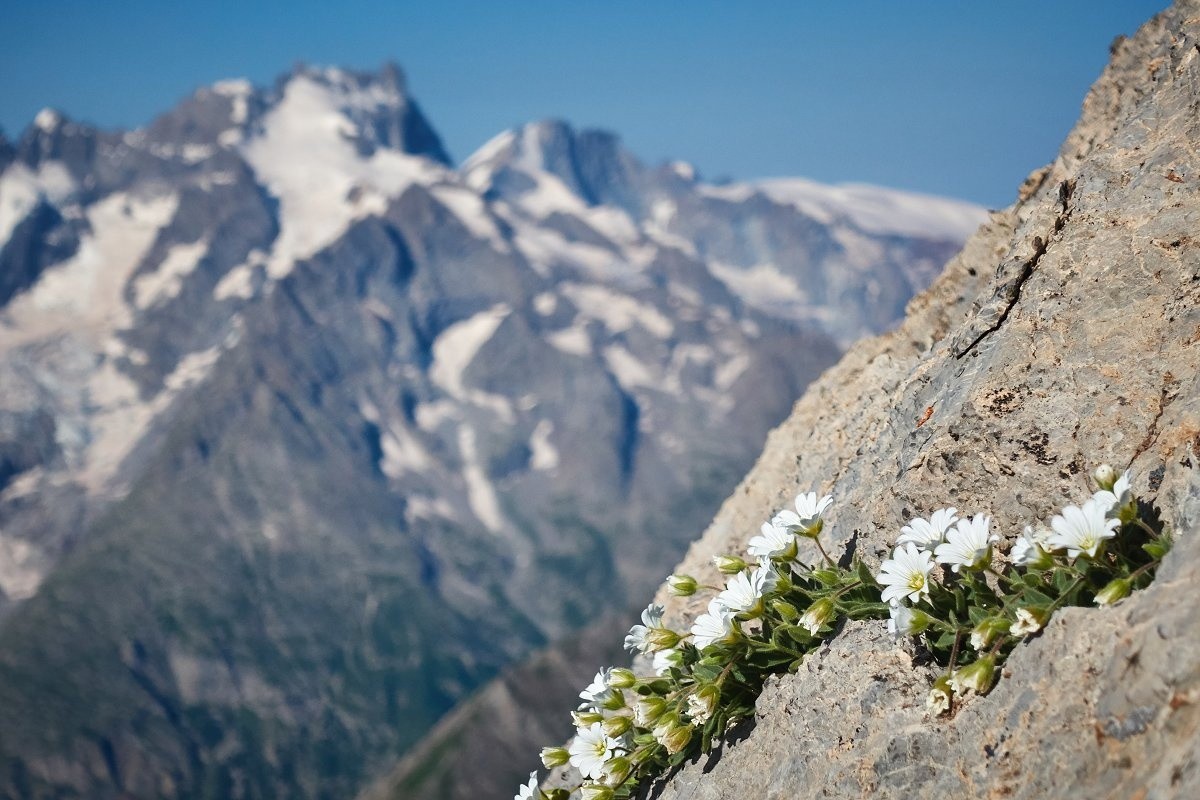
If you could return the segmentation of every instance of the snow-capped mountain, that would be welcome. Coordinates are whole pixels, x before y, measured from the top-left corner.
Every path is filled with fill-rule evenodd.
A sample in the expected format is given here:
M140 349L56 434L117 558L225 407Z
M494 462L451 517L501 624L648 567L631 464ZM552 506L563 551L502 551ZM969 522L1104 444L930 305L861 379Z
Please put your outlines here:
M235 80L202 89L142 130L106 133L45 110L13 144L0 140L0 732L0 796L350 796L458 700L504 666L612 608L640 602L744 471L800 390L856 337L888 327L983 216L974 206L882 190L782 181L712 186L685 164L645 167L608 134L545 121L501 134L456 169L393 66L376 74L300 67L266 90Z

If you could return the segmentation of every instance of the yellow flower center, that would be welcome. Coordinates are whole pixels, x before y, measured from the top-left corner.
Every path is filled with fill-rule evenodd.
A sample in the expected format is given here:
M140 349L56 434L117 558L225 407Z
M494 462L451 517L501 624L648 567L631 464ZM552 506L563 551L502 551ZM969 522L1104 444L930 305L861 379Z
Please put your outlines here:
M922 589L925 585L925 577L919 571L911 574L908 580L907 586L910 590L915 591Z

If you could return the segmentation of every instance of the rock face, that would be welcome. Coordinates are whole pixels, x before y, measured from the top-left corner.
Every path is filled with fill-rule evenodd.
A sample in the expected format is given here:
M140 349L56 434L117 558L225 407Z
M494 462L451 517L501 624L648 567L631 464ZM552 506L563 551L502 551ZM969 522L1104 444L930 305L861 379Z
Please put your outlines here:
M850 623L795 674L771 681L759 700L754 729L714 758L685 766L653 795L662 798L848 798L1045 797L1193 798L1200 792L1200 397L1200 2L1184 0L1145 25L1134 38L1114 43L1111 63L1087 97L1081 118L1054 163L1030 176L1014 206L993 216L930 290L911 302L907 320L893 333L858 345L811 387L677 571L715 579L707 560L717 552L739 552L760 523L802 490L832 491L836 500L826 528L877 568L905 519L945 505L990 511L1010 542L1025 525L1088 495L1088 471L1101 460L1133 469L1135 491L1159 505L1179 538L1153 585L1112 608L1064 610L1036 640L1015 651L991 695L969 700L950 721L926 719L923 699L933 675L908 646L892 645L882 623ZM698 612L705 598L683 602L660 595L679 626Z
M543 121L501 135L456 170L395 67L372 74L302 66L267 89L233 80L202 89L141 131L103 132L45 110L12 146L0 141L0 797L349 797L369 784L456 703L509 665L595 619L597 594L623 605L646 595L744 471L800 390L860 334L883 330L958 248L982 213L971 205L880 190L867 193L891 214L862 216L844 202L847 189L706 184L684 166L647 167L622 149L615 136Z

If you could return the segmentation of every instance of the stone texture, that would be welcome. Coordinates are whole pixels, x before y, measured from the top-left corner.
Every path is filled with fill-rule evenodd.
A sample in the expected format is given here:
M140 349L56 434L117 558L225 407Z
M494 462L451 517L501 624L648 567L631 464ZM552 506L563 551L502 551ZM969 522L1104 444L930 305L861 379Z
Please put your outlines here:
M1085 101L1082 117L1052 165L1029 176L1014 206L993 216L929 291L911 301L908 318L895 332L859 345L811 387L771 438L755 467L677 569L712 582L711 555L739 551L763 520L806 489L834 492L827 531L876 568L905 519L945 504L990 511L1010 543L1024 525L1089 492L1088 471L1101 460L1134 470L1136 491L1162 508L1179 541L1150 588L1109 609L1071 609L1058 614L1040 637L1015 651L991 695L969 700L949 722L925 718L924 695L932 673L908 647L892 645L881 622L850 624L793 675L773 680L760 698L754 729L710 759L688 765L653 793L662 798L930 797L1084 797L1159 798L1200 796L1200 622L1194 610L1200 600L1200 198L1200 2L1185 0L1147 23L1135 37L1114 43L1112 61ZM661 595L675 624L683 625L708 602L705 596L683 601Z

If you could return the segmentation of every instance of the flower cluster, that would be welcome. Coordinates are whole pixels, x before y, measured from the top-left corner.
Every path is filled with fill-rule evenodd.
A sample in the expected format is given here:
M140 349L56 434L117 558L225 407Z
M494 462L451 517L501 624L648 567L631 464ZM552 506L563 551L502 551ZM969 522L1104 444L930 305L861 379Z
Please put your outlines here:
M1170 547L1170 540L1148 507L1141 506L1131 493L1129 472L1118 477L1109 465L1101 465L1093 476L1100 488L1080 506L1069 505L1051 519L1049 527L1028 525L1004 559L993 551L1000 537L992 531L992 520L983 514L960 518L956 508L939 509L902 527L891 558L884 561L876 577L889 610L889 630L897 639L917 636L947 670L934 684L927 701L928 707L935 715L951 711L955 698L970 692L981 694L991 688L997 667L1019 641L1041 630L1056 609L1065 605L1112 604L1149 582L1158 563Z
M747 544L745 555L719 555L712 563L727 578L723 588L702 586L690 575L671 575L666 582L669 593L686 597L706 588L718 591L687 631L674 630L664 622L665 607L651 603L625 637L625 649L652 662L648 675L625 668L602 669L580 694L582 702L573 715L577 732L568 747L543 748L540 758L547 769L570 764L584 778L579 786L540 791L536 772L520 789L515 800L612 800L631 797L637 787L709 747L735 723L752 715L755 701L768 675L794 670L844 619L886 619L895 638L917 637L946 670L930 690L929 707L936 713L948 712L966 692L984 693L992 686L998 665L1020 640L1041 630L1057 607L1090 603L1110 604L1148 583L1171 541L1152 511L1131 495L1129 478L1104 465L1094 474L1100 489L1081 506L1068 506L1045 527L1027 527L1004 561L996 552L1000 540L988 515L960 516L956 508L944 508L902 526L894 551L875 575L855 557L848 565L835 564L819 541L833 497L809 492L771 518ZM807 540L819 556L811 563L801 556ZM969 664L959 663L968 646L975 652Z

